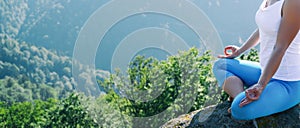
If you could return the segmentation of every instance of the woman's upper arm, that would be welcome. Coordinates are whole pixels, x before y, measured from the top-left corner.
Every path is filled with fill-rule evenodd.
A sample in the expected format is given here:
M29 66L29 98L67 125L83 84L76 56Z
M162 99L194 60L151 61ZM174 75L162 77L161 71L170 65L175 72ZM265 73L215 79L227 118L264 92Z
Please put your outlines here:
M283 15L279 29L277 39L276 47L283 48L283 50L286 50L295 37L299 31L300 27L300 0L285 0L285 3L283 7Z

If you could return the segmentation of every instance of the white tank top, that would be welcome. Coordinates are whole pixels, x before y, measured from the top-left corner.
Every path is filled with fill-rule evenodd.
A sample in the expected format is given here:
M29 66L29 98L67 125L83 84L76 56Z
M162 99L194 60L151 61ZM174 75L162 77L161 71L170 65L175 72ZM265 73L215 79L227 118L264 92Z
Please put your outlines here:
M266 3L266 0L261 4L261 5L259 9L256 14L256 18L255 19L259 30L260 44L260 62L263 72L272 52L274 46L276 42L277 36L278 31L281 19L281 10L284 0L281 0L267 7L265 7ZM298 33L290 45L285 54L277 71L274 75L273 78L282 80L287 81L296 81L300 80L300 32L298 32Z

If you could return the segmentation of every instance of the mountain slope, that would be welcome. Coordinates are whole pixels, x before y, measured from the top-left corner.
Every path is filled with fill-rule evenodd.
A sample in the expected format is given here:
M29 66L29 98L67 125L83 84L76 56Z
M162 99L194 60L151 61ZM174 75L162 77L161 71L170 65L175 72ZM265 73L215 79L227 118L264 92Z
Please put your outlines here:
M18 101L30 100L37 99L46 99L52 97L60 97L65 96L66 93L73 91L78 87L78 83L73 77L71 72L72 64L72 60L70 57L59 55L54 51L50 51L42 47L38 47L28 44L24 42L20 43L16 40L5 34L0 34L0 79L2 79L0 83L1 93L0 100L9 102ZM99 79L108 75L108 73L100 70L94 71L88 67L80 64L75 64L82 69L80 69L79 79L84 79L85 81L80 86L84 87L84 94L90 95L101 92L96 92L99 86L91 80L91 72L96 72ZM12 98L6 99L11 96L12 97L25 97L22 99L18 100L18 98Z

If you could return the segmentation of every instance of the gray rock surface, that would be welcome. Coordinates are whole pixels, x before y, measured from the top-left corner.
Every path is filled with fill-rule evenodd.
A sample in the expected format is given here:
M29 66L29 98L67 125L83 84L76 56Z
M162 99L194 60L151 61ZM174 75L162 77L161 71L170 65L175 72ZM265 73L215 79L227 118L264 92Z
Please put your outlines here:
M227 112L228 107L229 109L230 103L228 102L224 102L216 105L210 106L209 106L201 110L195 111L188 114L183 115L171 120L161 127L166 128L178 128L182 127L195 128L257 128L255 127L262 128L300 128L300 105L298 105L290 109L283 112L264 117L249 121L241 121L235 120L230 116L232 115Z

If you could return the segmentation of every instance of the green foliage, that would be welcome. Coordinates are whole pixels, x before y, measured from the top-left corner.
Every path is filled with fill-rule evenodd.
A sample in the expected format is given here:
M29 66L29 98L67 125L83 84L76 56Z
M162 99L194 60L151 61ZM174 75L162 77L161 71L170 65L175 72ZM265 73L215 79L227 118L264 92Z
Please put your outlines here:
M32 83L28 80L26 78L19 76L22 78L17 79L7 76L3 79L0 79L0 89L1 87L0 96L0 101L5 102L10 105L17 102L33 101L35 99L48 100L46 99L53 98L57 98L57 94L58 95L55 89L43 84L38 84Z
M258 50L256 49L251 49L250 52L242 55L240 57L241 60L247 60L257 62L259 62Z
M26 18L26 12L28 8L26 1L27 0L1 0L0 3L0 33L4 33L9 35L12 37L16 37L19 32L20 29Z
M112 74L110 78L105 80L101 83L108 93L105 97L106 101L116 105L115 109L121 111L124 115L128 115L132 117L149 117L160 113L166 110L168 114L150 121L142 122L135 122L138 120L133 120L133 126L138 125L144 127L157 127L164 121L166 121L175 116L179 116L175 113L182 113L187 108L191 111L204 107L207 102L218 102L219 95L216 90L218 90L212 74L212 57L209 52L205 52L200 57L197 48L193 48L186 52L181 52L176 56L170 56L167 60L159 61L153 58L146 58L139 56L135 58L129 66L127 73L128 73L128 78L121 72L117 72L116 74Z
M122 99L111 90L111 91L106 94L102 96L101 96L95 100L91 100L88 102L86 102L87 106L89 106L88 110L89 110L91 117L98 122L98 126L101 127L105 128L110 127L131 128L132 126L132 118L129 116L121 112L119 105L122 104L128 104L128 101L124 99Z
M5 83L0 86L0 101L6 101L10 103L16 102L31 101L37 99L60 98L64 97L79 85L85 85L85 89L84 91L89 93L87 96L99 91L94 88L95 84L92 79L90 74L96 72L87 66L79 63L74 60L75 64L72 64L72 58L59 54L63 52L58 52L41 47L31 45L28 43L41 44L43 46L54 43L56 48L60 47L64 50L72 51L73 45L80 27L79 22L83 24L85 20L84 18L79 18L76 22L71 24L68 22L79 15L86 15L86 13L91 13L93 9L83 14L79 14L73 9L84 8L81 4L89 4L92 2L87 2L83 0L79 1L36 0L4 0L0 2L0 78ZM80 70L80 73L76 80L71 74L72 66ZM8 79L13 79L15 83L11 86L3 88ZM101 79L103 75L108 73L97 69L97 77ZM66 10L67 15L56 15L59 13ZM102 4L97 1L93 1L92 3ZM97 4L92 5L96 10ZM66 44L70 45L70 47L66 48ZM4 95L8 93L10 94L8 96ZM64 5L68 5L66 9ZM48 36L52 37L50 40ZM66 20L65 24L63 20ZM76 82L81 81L81 83Z
M122 115L115 104L107 102L108 99L115 101L119 98L111 97L100 97L96 99L89 98L81 94L72 93L67 97L61 100L51 99L44 101L40 100L36 100L32 102L21 102L15 103L11 105L5 102L0 102L0 127L24 127L28 128L45 127L58 128L56 127L71 128L76 128L86 127L90 128L95 127L132 127L130 117Z
M15 103L12 105L10 105L4 102L1 102L0 109L0 116L1 114L0 123L0 127L38 127L45 126L49 120L49 110L53 109L56 105L57 101L58 100L50 99L46 101L37 101L39 100L32 102L23 102Z
M4 34L0 34L0 81L2 81L2 84L0 84L0 101L15 102L31 101L36 99L40 99L45 100L49 98L59 98L64 97L74 89L78 87L77 85L85 85L85 92L93 93L99 90L95 90L94 85L97 84L93 82L90 74L96 72L89 67L81 64L77 62L73 64L71 58L66 56L59 56L56 52L50 51L44 48L40 47L32 46L24 42L20 43L16 40L11 38ZM78 68L80 72L79 76L75 82L75 77L72 77L71 72L72 65L74 67L72 68ZM96 70L97 76L99 78L105 77L107 73L100 70ZM81 83L77 83L80 79Z
M52 49L56 49L71 56L72 54L74 43L79 32L81 28L92 13L101 6L102 6L105 1L93 0L85 1L87 0L75 0L77 1L69 0L64 1L58 0L0 0L0 33L7 34L11 37L20 40L25 41L29 43L34 44ZM90 8L85 8L88 6Z
M0 97L3 100L0 103L0 127L95 127L157 127L171 118L178 116L177 114L203 108L205 106L216 103L227 98L224 94L221 96L217 87L211 69L213 59L209 52L205 52L200 57L197 49L193 48L186 52L181 52L176 56L170 56L167 60L161 61L151 58L137 57L130 65L126 76L120 71L99 83L105 88L106 94L101 96L97 99L89 98L83 95L75 94L70 94L68 97L61 100L49 99L49 97L56 97L55 90L51 87L44 84L39 84L31 83L28 78L22 75L18 79L7 76L0 81L1 92ZM257 60L257 51L252 50L246 55L242 55L241 59ZM150 120L137 120L140 118L146 118L153 116ZM167 114L159 116L155 116L165 111ZM33 97L44 100L33 100ZM184 111L186 107L189 111Z
M50 117L51 122L46 126L49 127L62 127L66 128L79 127L96 127L97 125L97 123L92 119L90 117L87 111L87 108L82 105L81 101L79 100L83 98L80 95L72 93L72 94L67 97L67 98L61 101L55 109L51 112L49 117Z
M75 64L72 65L72 59L66 56L60 55L56 52L40 47L27 44L37 42L20 42L28 39L31 41L28 36L34 36L34 40L38 36L42 38L46 37L39 27L33 34L29 31L47 14L49 10L62 9L60 2L49 0L5 0L0 2L0 85L0 127L96 127L98 124L94 121L96 118L91 119L87 110L87 106L82 105L80 101L81 97L76 95L72 95L61 101L54 100L51 98L60 99L66 97L79 84L85 85L86 91L93 93L92 86L96 85L93 83L89 74L96 72L89 67L79 63L74 60ZM85 82L77 83L71 74L71 70L72 66L79 69L81 73L78 78ZM96 70L98 78L104 76L102 71ZM62 30L69 31L67 28L57 27ZM49 26L48 22L39 26ZM54 31L61 31L54 29L50 27ZM62 38L58 38L60 43ZM71 3L66 1L64 4ZM55 115L52 113L60 113ZM43 42L38 43L48 44ZM76 31L71 32L76 33Z
M10 105L4 102L0 102L0 127L24 127L28 128L43 127L73 127L98 127L98 125L90 116L87 111L86 107L82 104L80 99L80 95L76 94L71 94L66 98L60 101L53 99L49 99L46 101L36 100L33 102L20 102Z
M218 102L227 100L228 96L216 86L216 81L212 73L212 62L214 58L210 54L210 52L206 52L199 56L197 49L193 48L186 52L181 52L176 56L170 56L166 61L159 61L153 58L145 58L141 56L137 56L130 64L127 72L127 76L118 70L116 74L112 74L110 78L104 80L104 82L100 82L104 87L107 93L104 97L105 100L112 105L114 109L120 111L124 115L128 115L131 117L145 117L154 116L166 110L167 112L172 113L167 116L163 116L150 121L139 122L133 118L133 126L141 127L155 127L159 126L160 121L165 120L166 121L177 114L174 114L183 110L185 106L179 103L188 104L192 104L190 111L196 110ZM254 61L258 61L258 57L257 50L253 49L248 53L241 56L240 59L244 59ZM186 99L178 97L182 96L186 98ZM192 100L185 100L187 99L194 99Z

